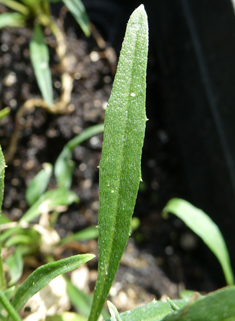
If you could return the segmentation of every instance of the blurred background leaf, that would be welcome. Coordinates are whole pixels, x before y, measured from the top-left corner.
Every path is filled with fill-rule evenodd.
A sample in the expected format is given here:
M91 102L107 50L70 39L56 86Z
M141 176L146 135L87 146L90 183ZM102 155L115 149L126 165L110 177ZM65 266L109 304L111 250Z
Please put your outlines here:
M43 32L41 28L37 23L34 27L34 32L32 40L30 42L30 56L37 82L43 98L50 107L53 103L53 94L51 74L49 66L49 53L48 48L44 40L44 36Z
M34 177L28 186L26 190L26 194L25 195L28 205L33 205L46 190L50 179L51 177L53 166L49 163L45 163L43 164L42 165L43 169Z
M184 200L175 198L169 201L166 205L163 210L163 216L166 216L168 212L172 213L178 217L193 231L200 237L215 255L219 261L222 267L228 285L234 284L234 278L230 262L229 254L223 237L217 225L212 221L210 217L201 210L195 207L188 202Z

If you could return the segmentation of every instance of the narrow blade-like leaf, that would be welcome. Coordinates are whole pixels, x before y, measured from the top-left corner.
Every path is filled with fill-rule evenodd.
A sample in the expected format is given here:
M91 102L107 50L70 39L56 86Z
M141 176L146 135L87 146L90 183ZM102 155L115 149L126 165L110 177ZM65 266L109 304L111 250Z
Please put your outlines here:
M83 292L83 291L79 289L75 286L66 278L67 286L67 291L71 302L78 312L82 314L87 317L89 316L90 311L92 303L92 296ZM109 316L108 312L103 309L101 313L105 321Z
M30 206L33 205L46 190L51 176L53 167L50 163L45 163L42 165L43 169L35 176L27 187L25 197L27 202Z
M28 7L24 5L23 5L17 1L11 0L0 0L0 3L15 11L17 11L23 15L26 16L30 13ZM23 18L26 19L26 18L27 17ZM2 15L1 16L2 18Z
M63 0L64 4L66 5L70 12L78 23L86 36L89 37L91 32L90 30L89 23L89 19L86 13L85 7L84 6L81 0Z
M94 226L90 226L82 230L64 238L58 243L63 244L65 244L74 241L87 240L94 239L98 237L98 228Z
M15 284L21 278L23 271L23 262L22 255L19 248L16 248L16 249L13 254L9 256L6 260L6 263L8 267L11 279L8 285L11 286Z
M76 268L90 260L95 256L92 254L85 254L83 255L78 255L63 259L56 262L49 263L36 269L18 288L12 301L12 304L17 311L21 311L20 310L28 300L30 298L44 287L53 279L59 275L70 271Z
M104 130L104 125L102 124L98 124L100 125L95 125L90 127L86 129L80 134L76 136L67 143L66 146L72 151L73 151L75 147L83 142L88 139L103 132Z
M43 32L41 28L38 24L35 24L33 37L30 43L30 56L33 67L39 88L42 94L43 98L50 107L53 103L53 99L52 80L50 71L49 66L49 53L48 48L44 40L44 36Z
M168 202L163 210L163 214L170 213L174 214L182 220L183 220L186 225L200 237L215 255L219 261L222 267L228 285L234 284L234 278L230 262L228 251L223 237L217 225L212 221L210 217L201 210L195 207L186 201L184 200L175 198Z
M3 13L1 14L0 15L0 29L6 27L23 27L25 22L25 19L23 15L19 13Z
M4 292L0 289L0 303L5 309L8 313L12 320L17 321L22 321L18 314L12 305L9 301ZM4 316L0 315L0 320L6 321L5 320L7 319Z
M74 166L74 162L72 160L72 152L76 146L80 144L86 140L104 131L104 125L102 124L100 125L95 125L90 127L86 129L80 134L76 136L67 143L64 147L62 151L56 161L55 166L55 175L57 182L60 188L61 187L70 188L72 180L72 174Z
M170 315L166 316L163 320L175 321L197 321L201 320L206 321L231 321L235 320L235 306L234 302L235 292L235 286L231 287L226 287L220 290L213 292L208 295L203 297L199 297L199 299L193 302L188 304L185 308L180 310L180 311Z
M60 188L58 189L52 190L45 193L41 196L23 216L20 220L19 223L23 222L23 221L28 223L34 219L44 211L44 212L48 212L58 206L65 205L69 205L74 202L78 202L79 200L78 196L75 193L64 188Z
M99 315L109 291L117 270L129 236L132 217L139 185L141 178L141 156L146 122L145 105L146 83L146 74L148 43L148 29L147 18L143 4L134 11L129 20L121 52L112 92L107 108L105 116L104 139L100 168L100 205L98 222L99 234L98 242L99 246L99 258L98 277L95 289L93 304L89 320L94 321L98 319Z
M14 292L15 292L15 286L11 286L13 287L8 288L4 291L3 292L6 298L10 301L11 297L12 297ZM1 319L1 315L2 317L1 313L4 308L0 302L0 321Z
M66 146L65 145L62 151L56 161L54 171L57 183L59 187L63 187L68 189L71 187L73 170L75 165L75 164L72 159L72 153L68 147Z
M122 321L150 321L154 320L155 321L159 321L163 320L163 318L172 312L170 305L166 302L159 301L153 300L152 302L147 305L140 307L134 309L120 314L120 317ZM187 300L174 300L173 302L179 306L180 308L184 308L187 304ZM112 321L112 319L107 320ZM115 313L116 315L116 310Z

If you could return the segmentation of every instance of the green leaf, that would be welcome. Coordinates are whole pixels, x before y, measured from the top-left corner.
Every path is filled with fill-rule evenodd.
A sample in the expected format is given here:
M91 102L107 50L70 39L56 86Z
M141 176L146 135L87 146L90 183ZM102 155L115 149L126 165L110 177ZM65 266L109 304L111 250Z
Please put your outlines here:
M71 187L72 179L72 175L75 164L72 160L72 153L69 148L65 146L56 161L54 170L57 183L59 187L63 187L68 189Z
M33 67L37 81L39 87L42 94L43 98L50 107L53 103L53 97L52 82L51 75L49 67L49 53L47 45L45 44L43 31L39 25L35 23L33 37L30 43L30 56Z
M11 255L6 259L6 263L9 269L9 273L11 278L9 283L8 286L11 286L15 284L21 278L23 271L23 262L22 255L19 249L20 248L16 248L12 255Z
M107 303L111 317L111 321L122 321L122 320L115 306L109 301L107 301Z
M13 287L8 288L5 290L3 292L6 298L10 301L11 297L12 297L14 292L15 292L15 286L11 286ZM3 309L4 309L2 305L0 303L0 321L1 319L1 313Z
M79 200L78 196L75 193L64 188L60 188L58 189L52 190L45 193L35 202L32 206L23 216L20 220L19 223L26 222L28 223L37 217L41 213L45 211L50 211L59 206L64 205L69 205L74 202L78 202Z
M219 261L222 267L228 285L234 284L234 278L230 262L228 251L223 237L217 225L212 221L210 217L201 210L195 207L186 201L184 200L175 198L168 202L163 210L163 215L169 212L176 215L178 217L193 231L200 237L215 255Z
M80 134L76 136L65 145L62 151L56 161L55 166L55 175L57 182L60 188L61 187L70 188L72 180L72 174L74 167L74 163L72 160L72 152L76 146L77 146L86 140L104 131L104 126L103 124L101 125L95 125L90 127L86 129Z
M80 231L75 233L70 236L64 237L66 238L61 239L60 244L64 244L75 241L86 240L94 239L98 237L98 228L94 226L90 226Z
M86 320L88 319L83 316L77 314L73 312L65 312L59 315L47 316L45 320L46 321L88 321Z
M12 222L11 220L2 213L0 215L0 225L3 224L9 223Z
M7 229L5 232L0 235L0 241L2 242L4 241L14 233L20 233L21 230L23 230L19 227L21 226L15 226L15 227Z
M23 5L20 3L16 1L12 0L0 0L0 3L8 7L9 8L19 12L24 16L30 15L29 14L29 8L28 10L27 6ZM23 17L24 21L26 18L27 17ZM1 16L2 18L2 15Z
M171 310L168 303L160 301L153 300L152 302L147 305L133 309L133 310L125 312L121 314L120 315L121 320L124 321L152 321L152 320L156 321L160 321L167 315L171 313ZM180 300L174 300L173 302L179 306L181 308L185 307L187 303L186 301Z
M6 107L0 111L0 120L9 115L10 113L10 108L8 107ZM1 15L0 18L0 24L2 22L1 19Z
M87 317L89 316L90 311L92 304L92 297L89 295L85 293L72 284L66 277L65 279L67 283L67 292L69 296L71 302L78 312L82 314ZM108 318L109 316L109 314L103 308L102 313L104 320Z
M5 167L5 162L1 147L0 145L0 218L1 216L2 210L2 206L4 191L4 185ZM0 290L3 289L1 290L5 289L6 284L5 275L3 267L3 264L1 252L2 251L1 246L1 241L0 244ZM1 229L1 225L0 227Z
M102 154L100 165L100 205L98 221L99 235L98 241L99 249L99 257L98 278L96 284L93 303L89 321L94 321L98 319L99 315L109 291L117 270L129 236L133 212L139 185L141 178L141 156L146 122L145 105L146 83L146 74L148 43L148 29L147 18L143 4L133 12L128 23L125 37L123 43L112 92L107 108L105 116L104 138Z
M235 286L231 287L227 287L217 291L213 292L206 296L201 297L197 300L193 302L188 304L185 308L174 314L173 314L167 316L162 320L167 321L189 321L187 320L194 321L202 321L200 320L207 321L233 321L235 318L235 306L234 302L235 292Z
M70 12L74 17L77 22L80 26L86 36L89 37L91 32L90 30L89 23L89 19L86 13L85 7L84 6L81 0L63 0L64 4L66 5Z
M32 0L21 0L21 2L23 2L25 6L29 9L31 15L36 17L40 15L42 12L41 8L42 10L41 3L45 0L36 0L38 1Z
M32 205L33 205L46 190L52 173L52 165L49 163L44 163L42 166L43 168L31 181L29 185L26 190L26 195L25 195L27 203L31 206Z
M15 321L22 321L18 314L15 310L14 308L7 298L4 292L0 289L0 303L5 309L8 313L11 318ZM1 320L6 320L4 319L3 318L0 314Z
M53 279L61 274L66 273L76 268L90 260L95 256L92 254L85 254L83 255L77 255L64 259L60 260L56 262L49 263L36 269L18 288L12 301L12 304L16 310L16 311L20 311L26 302L35 294L43 288Z
M103 124L99 124L90 127L86 129L80 134L76 136L67 143L66 145L72 152L74 149L74 148L82 143L86 140L98 134L103 132L104 130L104 126Z
M23 27L25 23L25 19L23 15L19 13L3 13L1 14L0 15L0 29L6 27Z
M188 301L192 298L193 295L195 295L199 296L200 294L197 292L190 290L181 290L179 294L180 298Z
M5 243L5 247L9 248L10 247L14 245L23 244L28 244L32 243L32 241L31 237L27 235L22 234L20 235L15 235L8 239L9 240Z

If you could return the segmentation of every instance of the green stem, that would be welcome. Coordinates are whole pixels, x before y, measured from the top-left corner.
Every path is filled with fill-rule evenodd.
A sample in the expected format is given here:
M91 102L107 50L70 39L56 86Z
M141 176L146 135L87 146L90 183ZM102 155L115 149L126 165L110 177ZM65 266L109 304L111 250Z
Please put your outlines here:
M0 302L2 305L7 311L9 315L12 319L14 321L22 321L18 314L14 308L8 300L2 291L0 289Z

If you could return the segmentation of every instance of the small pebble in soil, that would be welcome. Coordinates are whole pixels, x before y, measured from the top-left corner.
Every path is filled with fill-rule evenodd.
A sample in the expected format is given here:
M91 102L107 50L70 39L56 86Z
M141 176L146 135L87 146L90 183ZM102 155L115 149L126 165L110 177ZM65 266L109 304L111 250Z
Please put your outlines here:
M181 247L185 250L190 251L196 248L197 246L197 239L195 235L191 233L183 233L180 238L180 243Z
M171 255L172 255L174 251L172 247L171 246L167 246L165 249L165 253L170 256Z
M4 77L3 82L4 86L9 87L16 83L17 81L17 77L15 73L16 72L12 72L12 71L10 72Z
M9 50L9 46L6 44L2 44L1 46L1 50L4 52L8 51Z
M91 61L96 62L100 59L100 56L98 52L94 51L90 53L90 57Z

